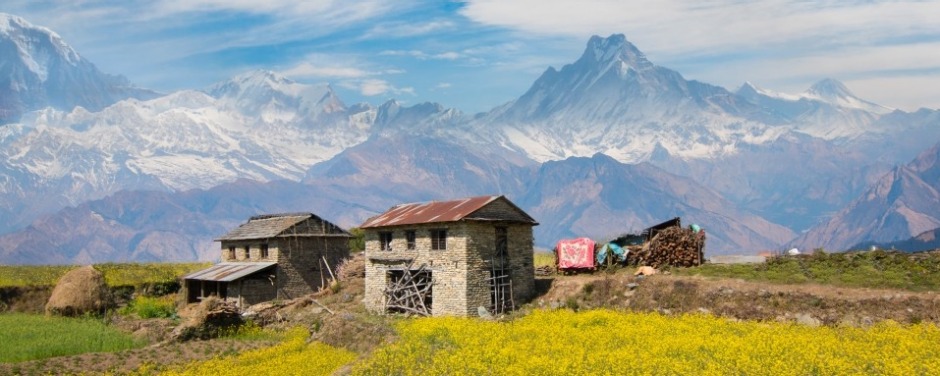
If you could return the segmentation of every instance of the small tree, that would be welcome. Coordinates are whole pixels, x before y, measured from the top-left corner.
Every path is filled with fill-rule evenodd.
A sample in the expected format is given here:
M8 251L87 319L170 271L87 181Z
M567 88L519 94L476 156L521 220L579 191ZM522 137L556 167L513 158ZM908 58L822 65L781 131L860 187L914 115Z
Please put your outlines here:
M364 251L365 247L364 236L364 232L362 229L355 227L357 228L352 228L348 231L352 236L348 243L350 252L359 252Z

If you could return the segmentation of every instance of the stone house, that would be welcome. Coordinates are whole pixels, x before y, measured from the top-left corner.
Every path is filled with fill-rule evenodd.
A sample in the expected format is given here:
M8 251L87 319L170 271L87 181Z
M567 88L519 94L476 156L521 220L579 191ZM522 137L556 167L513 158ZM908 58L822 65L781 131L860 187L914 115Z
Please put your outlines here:
M289 213L253 216L244 224L217 239L221 244L221 262L207 269L191 273L183 277L185 294L189 303L196 302L207 296L214 295L226 300L235 302L241 307L275 299L291 299L315 292L330 279L330 270L335 272L337 264L349 255L348 242L351 234L341 228L311 213Z
M364 232L366 264L364 302L367 309L377 313L406 312L438 316L442 315L475 316L481 314L481 307L491 313L505 312L534 296L533 229L539 223L504 196L480 196L448 201L404 204L395 206L383 213L367 220L360 227Z

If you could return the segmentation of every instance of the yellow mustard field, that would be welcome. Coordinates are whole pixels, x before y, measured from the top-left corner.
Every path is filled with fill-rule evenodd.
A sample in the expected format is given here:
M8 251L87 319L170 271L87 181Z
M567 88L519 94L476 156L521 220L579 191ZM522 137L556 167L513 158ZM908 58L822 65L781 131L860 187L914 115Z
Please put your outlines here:
M353 375L729 375L940 375L940 329L931 324L904 326L892 323L883 323L870 328L818 328L781 323L735 322L707 315L663 316L658 314L624 313L602 310L575 313L567 310L538 311L512 322L501 323L462 318L430 318L404 321L398 325L399 340L378 350L371 356L353 367Z
M159 375L172 376L221 376L230 375L234 376L255 375L329 375L356 358L356 354L346 350L335 348L319 342L306 343L310 333L305 328L294 328L287 336L284 342L272 347L250 351L231 357L216 358L211 360L191 363L182 368L160 372ZM144 366L136 374L145 375L152 374L150 367Z

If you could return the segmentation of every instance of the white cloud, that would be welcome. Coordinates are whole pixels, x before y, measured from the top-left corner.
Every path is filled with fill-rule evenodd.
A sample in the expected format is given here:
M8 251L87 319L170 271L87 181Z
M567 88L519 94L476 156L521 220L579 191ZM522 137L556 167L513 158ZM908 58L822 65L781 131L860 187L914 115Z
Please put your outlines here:
M437 89L446 89L452 87L452 84L447 82L443 82L436 84L434 88Z
M880 38L931 34L935 36L940 32L940 22L936 22L936 15L940 13L940 2L870 2L858 3L836 2L820 3L789 0L778 0L754 2L729 0L708 2L673 0L658 1L655 5L639 2L592 0L580 1L576 7L566 2L531 0L500 1L492 0L470 0L460 13L476 22L544 35L566 35L581 38L593 34L605 35L623 32L642 49L672 54L748 48L769 48L790 42L822 45L864 43Z
M387 50L379 53L380 56L409 56L421 60L456 60L465 56L460 53L453 51L431 54L418 50Z
M375 73L352 67L328 66L317 66L307 62L303 62L291 68L281 72L283 75L290 77L318 77L341 78L356 78L374 75Z
M280 72L286 76L297 78L337 78L341 79L360 78L364 78L374 76L402 74L406 72L405 70L396 68L390 69L370 69L366 67L372 64L362 62L358 56L345 54L335 54L337 55L315 53L307 55L299 63Z
M452 52L446 52L434 55L432 58L446 60L456 60L460 58L461 56L459 53L451 51Z
M408 94L413 96L416 95L415 91L413 87L406 87L400 88L396 87L387 81L380 79L364 79L366 80L350 81L345 81L340 83L339 85L345 88L359 91L362 96L376 96L389 93L395 95Z
M373 38L377 37L388 38L398 38L416 36L432 33L454 28L455 24L451 21L447 20L437 20L424 23L400 22L379 24L375 26L365 34L364 38Z

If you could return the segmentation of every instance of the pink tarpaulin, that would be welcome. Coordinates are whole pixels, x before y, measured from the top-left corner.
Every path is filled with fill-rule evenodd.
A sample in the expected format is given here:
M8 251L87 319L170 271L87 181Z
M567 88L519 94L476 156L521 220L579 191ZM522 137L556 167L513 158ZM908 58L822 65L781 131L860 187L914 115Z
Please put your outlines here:
M556 248L558 260L558 269L584 268L594 268L594 252L595 242L590 238L583 238L561 240L557 243Z

